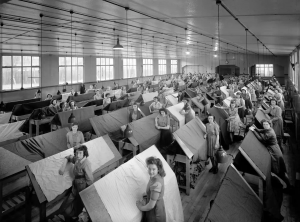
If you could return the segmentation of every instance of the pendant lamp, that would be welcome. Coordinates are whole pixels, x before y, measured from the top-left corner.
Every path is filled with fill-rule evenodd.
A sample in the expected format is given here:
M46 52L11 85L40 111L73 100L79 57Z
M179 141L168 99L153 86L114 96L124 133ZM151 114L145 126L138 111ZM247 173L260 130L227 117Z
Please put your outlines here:
M130 124L127 124L126 129L124 131L124 138L128 138L133 136L133 132L130 126L128 125Z
M115 50L123 50L123 46L119 43L119 35L117 39L117 44L112 48Z
M61 91L59 89L57 92L57 95L61 95Z

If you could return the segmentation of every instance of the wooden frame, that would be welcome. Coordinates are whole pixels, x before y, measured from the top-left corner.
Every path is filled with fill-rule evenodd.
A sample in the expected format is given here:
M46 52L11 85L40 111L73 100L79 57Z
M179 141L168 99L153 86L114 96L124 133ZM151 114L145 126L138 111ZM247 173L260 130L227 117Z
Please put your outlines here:
M39 129L40 125L45 125L43 124L51 123L51 122L54 117L54 116L50 117L44 119L38 120L30 119L29 122L29 135L31 138L33 134L32 133L32 128L34 124L36 128L36 136L40 135L39 134Z
M45 220L59 209L58 205L61 206L57 203L61 203L67 192L67 190L53 200L49 202L47 200L44 194L36 180L34 175L31 170L29 166L26 166L26 169L34 190L37 196L39 208L40 211L39 216L36 220L42 222L47 221ZM117 149L111 149L115 157L111 160L106 163L94 172L94 177L95 181L99 180L102 177L111 171L119 166L119 160L122 158L120 154ZM26 222L28 222L32 221L31 214L31 201L30 201L32 194L29 194L27 199L26 200L26 205L30 210L26 210ZM108 145L110 147L114 147L114 145L107 134L103 138ZM49 207L52 203L54 205L47 210L47 204Z

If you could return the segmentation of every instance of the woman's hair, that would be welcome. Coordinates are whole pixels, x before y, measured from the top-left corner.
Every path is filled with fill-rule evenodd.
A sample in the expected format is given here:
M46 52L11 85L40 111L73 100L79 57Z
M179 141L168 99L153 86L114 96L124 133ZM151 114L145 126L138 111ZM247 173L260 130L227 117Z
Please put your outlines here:
M50 96L52 99L52 95L48 93L46 97Z
M158 169L158 173L161 177L165 177L166 175L165 171L163 167L162 161L158 158L152 157L150 157L146 159L146 162L147 166L152 164L156 165Z
M167 110L165 108L161 108L160 110L159 108L159 112L161 115L161 112L165 112L165 114L167 114Z
M236 95L240 95L242 93L238 92L237 91Z
M61 102L59 105L62 110L64 104L65 106L66 104L66 102Z
M271 101L275 101L276 106L277 104L277 102L275 98L273 97L270 99L270 104L271 102Z
M72 102L74 103L74 107L76 105L75 102L76 101L70 100L68 104L70 107Z
M131 105L134 106L134 105L138 106L138 104L139 103L135 102Z
M208 114L207 118L208 120L208 117L212 116L214 121L215 121L215 116L211 114Z
M264 122L267 122L271 127L272 125L271 121L264 119L262 119L260 123L261 123L262 126Z
M105 96L105 97L109 97L110 95L110 93L107 93Z
M72 127L76 125L79 126L78 122L75 122L71 124L70 127L71 132L72 131Z
M83 151L83 153L84 157L88 157L89 155L87 147L85 145L82 145L78 146L78 148L74 149L74 153L76 153L78 151Z
M56 101L57 103L57 100L56 99L52 99L50 102L50 104L54 105L53 102Z
M156 96L152 99L154 100L155 99L159 100L160 99Z

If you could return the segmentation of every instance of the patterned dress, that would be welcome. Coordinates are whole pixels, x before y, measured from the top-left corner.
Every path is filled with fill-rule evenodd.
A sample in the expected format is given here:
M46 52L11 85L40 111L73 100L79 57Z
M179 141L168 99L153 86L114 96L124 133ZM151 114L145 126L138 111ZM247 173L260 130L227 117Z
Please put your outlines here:
M156 203L154 207L154 208L149 211L146 211L146 221L149 222L166 222L166 215L164 202L163 198L164 194L164 180L158 173L155 177L151 178L150 179L148 183L146 192L147 194L147 204L151 199L157 202Z
M219 127L217 123L208 123L206 124L207 142L207 156L210 157L214 157L215 152L216 148L215 148L217 137L219 134Z

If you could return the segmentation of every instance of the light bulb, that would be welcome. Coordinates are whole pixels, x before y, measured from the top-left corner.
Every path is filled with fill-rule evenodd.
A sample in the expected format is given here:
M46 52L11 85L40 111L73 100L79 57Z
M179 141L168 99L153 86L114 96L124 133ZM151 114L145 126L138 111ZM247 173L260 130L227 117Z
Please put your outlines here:
M191 53L188 51L186 51L186 54L189 55Z
M214 54L215 59L217 57L219 56L216 54Z

